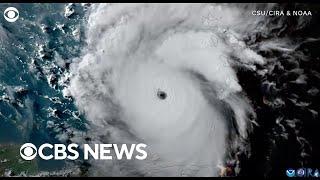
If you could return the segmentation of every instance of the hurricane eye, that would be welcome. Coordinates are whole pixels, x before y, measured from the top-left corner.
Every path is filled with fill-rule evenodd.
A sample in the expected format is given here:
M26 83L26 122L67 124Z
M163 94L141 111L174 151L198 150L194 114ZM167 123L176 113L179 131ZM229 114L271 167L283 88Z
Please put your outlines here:
M162 100L166 99L167 97L167 93L161 90L158 90L157 95L158 98Z

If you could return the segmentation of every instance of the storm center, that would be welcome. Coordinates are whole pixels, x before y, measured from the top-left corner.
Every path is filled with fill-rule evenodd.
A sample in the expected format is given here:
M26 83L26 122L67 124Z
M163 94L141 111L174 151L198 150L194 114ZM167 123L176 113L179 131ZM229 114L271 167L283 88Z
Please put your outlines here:
M162 100L166 99L167 95L167 93L163 91L159 90L158 89L157 96L158 98Z

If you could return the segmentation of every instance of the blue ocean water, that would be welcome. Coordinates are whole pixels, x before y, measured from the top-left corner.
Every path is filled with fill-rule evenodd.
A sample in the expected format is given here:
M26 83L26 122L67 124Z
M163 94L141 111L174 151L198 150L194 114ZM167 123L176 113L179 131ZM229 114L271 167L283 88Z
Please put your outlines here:
M72 59L79 56L84 43L82 37L84 27L86 6L79 4L0 4L0 12L2 12L8 7L16 7L19 11L19 19L15 22L11 23L6 21L1 14L0 21L0 144L6 144L10 143L19 144L30 142L37 146L44 143L67 143L57 139L57 134L62 133L72 136L72 129L85 131L85 120L79 113L73 103L71 98L63 97L62 91L63 85L68 79L63 79L64 74L67 72ZM63 162L59 161L38 161L39 167L43 170L62 168Z

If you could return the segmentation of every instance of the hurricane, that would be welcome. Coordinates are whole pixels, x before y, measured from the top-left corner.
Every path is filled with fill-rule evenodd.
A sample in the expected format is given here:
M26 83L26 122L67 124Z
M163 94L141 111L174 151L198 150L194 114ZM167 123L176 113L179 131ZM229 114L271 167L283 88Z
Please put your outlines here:
M231 56L233 54L240 54L238 62L244 62L253 66L264 63L263 58L245 46L231 26L244 20L233 16L223 17L222 12L227 11L235 15L241 13L241 9L231 8L221 5L187 4L180 5L168 4L101 4L91 8L86 36L87 47L82 57L76 60L71 70L73 74L68 91L74 99L77 106L94 126L93 131L98 132L96 141L107 142L142 142L148 145L148 159L144 162L135 162L136 172L130 166L128 172L139 173L155 176L217 176L220 168L224 166L226 157L230 151L243 146L255 114L239 83L234 69L235 63ZM104 172L109 173L103 164L98 167Z

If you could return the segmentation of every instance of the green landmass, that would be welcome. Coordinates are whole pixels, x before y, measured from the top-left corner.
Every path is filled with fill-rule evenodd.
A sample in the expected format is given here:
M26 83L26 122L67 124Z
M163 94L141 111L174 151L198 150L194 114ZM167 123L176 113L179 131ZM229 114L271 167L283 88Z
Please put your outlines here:
M19 152L20 150L20 145L12 144L0 144L0 177L5 175L5 172L10 170L13 176L21 174L19 173L24 173L27 175L33 175L37 173L38 171L37 161L35 159L31 161L27 161L22 159Z

